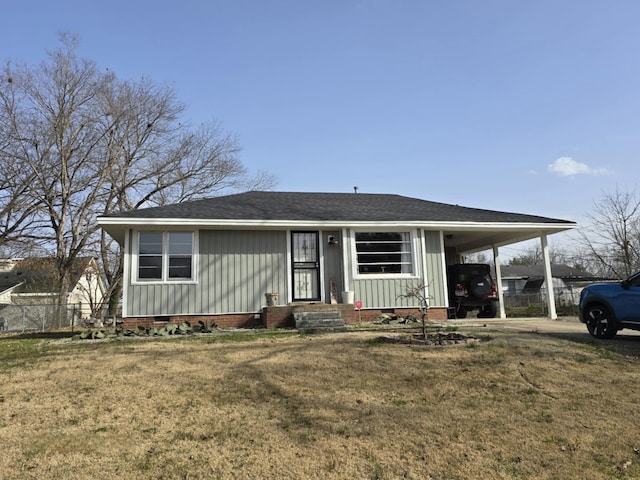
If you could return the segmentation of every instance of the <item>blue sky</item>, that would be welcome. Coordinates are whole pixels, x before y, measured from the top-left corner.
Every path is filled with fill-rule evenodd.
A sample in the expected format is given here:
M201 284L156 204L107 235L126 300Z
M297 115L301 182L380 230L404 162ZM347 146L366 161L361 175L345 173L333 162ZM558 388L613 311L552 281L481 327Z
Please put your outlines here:
M636 189L638 173L637 156L640 151L640 2L619 0L482 0L287 0L77 1L24 0L20 2L2 1L1 58L34 65L44 59L46 50L58 47L58 31L74 33L80 37L79 53L124 78L148 78L174 87L180 99L189 106L185 116L194 124L216 120L237 137L243 149L241 159L250 170L270 170L278 179L277 190L351 192L356 184L362 193L391 193L481 208L528 213L581 222L604 191Z

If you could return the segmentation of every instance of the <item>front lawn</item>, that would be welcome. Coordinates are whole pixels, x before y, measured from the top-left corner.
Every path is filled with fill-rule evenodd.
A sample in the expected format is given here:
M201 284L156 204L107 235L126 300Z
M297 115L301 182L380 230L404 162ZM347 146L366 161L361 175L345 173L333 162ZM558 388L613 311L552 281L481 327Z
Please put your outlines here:
M84 341L0 338L0 471L6 479L46 478L51 479L208 479L245 478L268 479L409 479L640 478L640 415L636 404L640 394L640 356L632 351L617 352L597 342L579 343L534 333L473 331L482 341L461 346L435 347L396 344L378 341L381 332L357 332L302 336L292 333L241 334L226 338L209 335L144 340L120 339Z

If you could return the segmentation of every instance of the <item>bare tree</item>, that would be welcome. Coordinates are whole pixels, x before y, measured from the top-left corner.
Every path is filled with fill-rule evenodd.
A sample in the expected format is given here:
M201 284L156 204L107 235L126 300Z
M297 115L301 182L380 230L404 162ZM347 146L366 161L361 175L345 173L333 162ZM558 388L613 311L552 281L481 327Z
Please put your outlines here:
M214 195L225 190L270 189L276 183L271 175L260 172L252 178L237 157L239 149L236 139L225 133L217 122L192 128L179 120L184 108L171 89L158 87L145 79L137 83L127 82L115 83L103 99L104 123L108 130L105 155L109 160L108 176L105 186L104 214L185 201ZM120 297L123 266L119 247L104 233L100 240L100 255L109 289L110 305L112 311Z
M33 177L29 172L16 171L16 166L14 162L0 158L0 246L3 251L14 251L18 249L23 251L33 246L36 242L37 232L43 221L41 205L31 199L30 193Z
M400 298L412 299L418 302L418 309L421 315L421 325L423 338L426 342L427 338L426 319L429 307L429 298L426 293L427 289L425 283L421 282L419 283L407 285L405 293L398 296Z
M494 263L493 259L488 252L479 252L467 255L464 258L464 263L492 264Z
M522 253L510 259L509 265L538 265L544 263L543 251L539 244L534 244L522 251ZM571 258L563 248L556 246L550 246L549 253L550 263L555 264L574 264Z
M10 251L20 244L22 250L29 240L33 241L34 236L43 221L41 204L34 198L32 185L35 179L34 173L21 165L13 149L16 141L15 128L18 119L14 115L14 106L19 99L10 88L14 81L10 75L0 79L6 85L0 85L0 246L3 252Z
M591 265L593 269L602 275L607 275L619 278L626 278L640 268L640 199L635 191L621 191L617 189L612 192L605 192L600 200L594 204L594 213L589 215L590 223L579 231L580 243L585 252L583 262Z
M0 93L0 117L3 121L0 144L4 169L16 164L23 173L20 183L23 190L16 196L32 209L23 211L25 224L39 218L45 222L33 237L49 244L57 262L61 299L65 298L69 287L69 273L75 258L91 253L100 259L112 304L120 297L122 277L122 257L117 246L104 236L99 235L96 219L98 215L214 195L226 189L271 188L275 182L272 176L260 173L251 179L237 156L239 150L236 140L223 132L218 123L193 128L181 118L185 109L171 88L158 86L145 78L138 82L118 80L113 73L101 71L94 62L76 56L77 38L67 35L61 35L62 48L48 53L48 60L35 67L6 65L2 77L3 84Z
M96 100L100 91L114 78L110 75L100 73L92 62L77 59L74 54L75 40L65 36L63 43L65 48L49 53L49 61L34 69L23 66L6 66L4 74L7 83L3 91L3 116L13 120L6 130L7 138L6 157L12 157L31 181L27 198L41 209L49 233L41 230L41 239L51 241L59 279L59 299L64 302L69 286L69 274L74 260L86 246L96 228L94 220L99 208L105 177L105 170L99 145L104 134L96 120Z

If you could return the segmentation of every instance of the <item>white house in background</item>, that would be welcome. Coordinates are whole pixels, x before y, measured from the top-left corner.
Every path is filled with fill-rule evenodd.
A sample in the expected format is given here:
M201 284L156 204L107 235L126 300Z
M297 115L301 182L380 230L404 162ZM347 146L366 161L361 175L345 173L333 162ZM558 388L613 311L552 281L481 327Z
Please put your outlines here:
M58 297L58 283L55 273L55 259L48 257L32 257L28 258L0 259L0 305L53 305L57 303ZM75 260L71 273L70 287L65 303L74 310L77 318L89 318L104 298L105 290L95 259L90 257L82 257Z

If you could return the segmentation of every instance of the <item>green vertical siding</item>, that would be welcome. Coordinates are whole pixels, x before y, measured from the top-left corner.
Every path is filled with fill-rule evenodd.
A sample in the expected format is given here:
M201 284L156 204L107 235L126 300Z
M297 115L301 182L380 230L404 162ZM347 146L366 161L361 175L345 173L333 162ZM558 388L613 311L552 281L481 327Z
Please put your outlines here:
M363 303L363 308L384 308L405 307L420 306L419 300L401 297L410 289L420 284L421 280L417 278L403 279L395 278L397 279L366 279L353 281L356 300L361 300Z
M231 313L259 311L265 303L264 293L279 293L281 304L287 301L287 268L286 231L231 231L201 230L199 234L199 248L196 283L174 284L170 283L158 284L130 283L127 302L129 316L158 315ZM131 278L135 278L135 272L131 272Z
M202 231L200 238L200 262L201 270L199 278L200 311L205 312L245 312L258 311L265 303L264 293L279 293L279 303L287 303L287 239L285 231Z
M423 231L424 238L425 250L426 277L429 288L429 302L430 306L446 306L446 293L444 265L443 259L444 251L442 244L441 233L438 231Z
M128 304L128 315L132 316L147 315L167 315L181 313L189 314L196 313L196 291L197 285L191 284L165 284L156 283L152 284L132 284L129 289L127 300Z
M199 234L199 251L196 270L197 279L196 283L159 283L147 284L130 282L127 298L127 314L130 316L258 312L265 303L264 293L279 293L279 303L284 304L288 301L287 231L201 230ZM356 300L362 300L364 308L386 308L418 306L417 300L402 298L408 289L427 281L431 306L446 306L446 290L441 233L436 231L419 231L415 252L416 274L408 278L353 278L352 232L347 231L347 238L342 238L339 231L323 232L325 269L324 273L325 301L329 303L329 282L332 277L338 278L338 298L343 287L342 282L343 274L349 278L349 289L354 291ZM326 244L329 233L340 237L340 244L330 247ZM347 256L347 272L342 272L342 250ZM130 278L135 278L135 272L131 272Z

